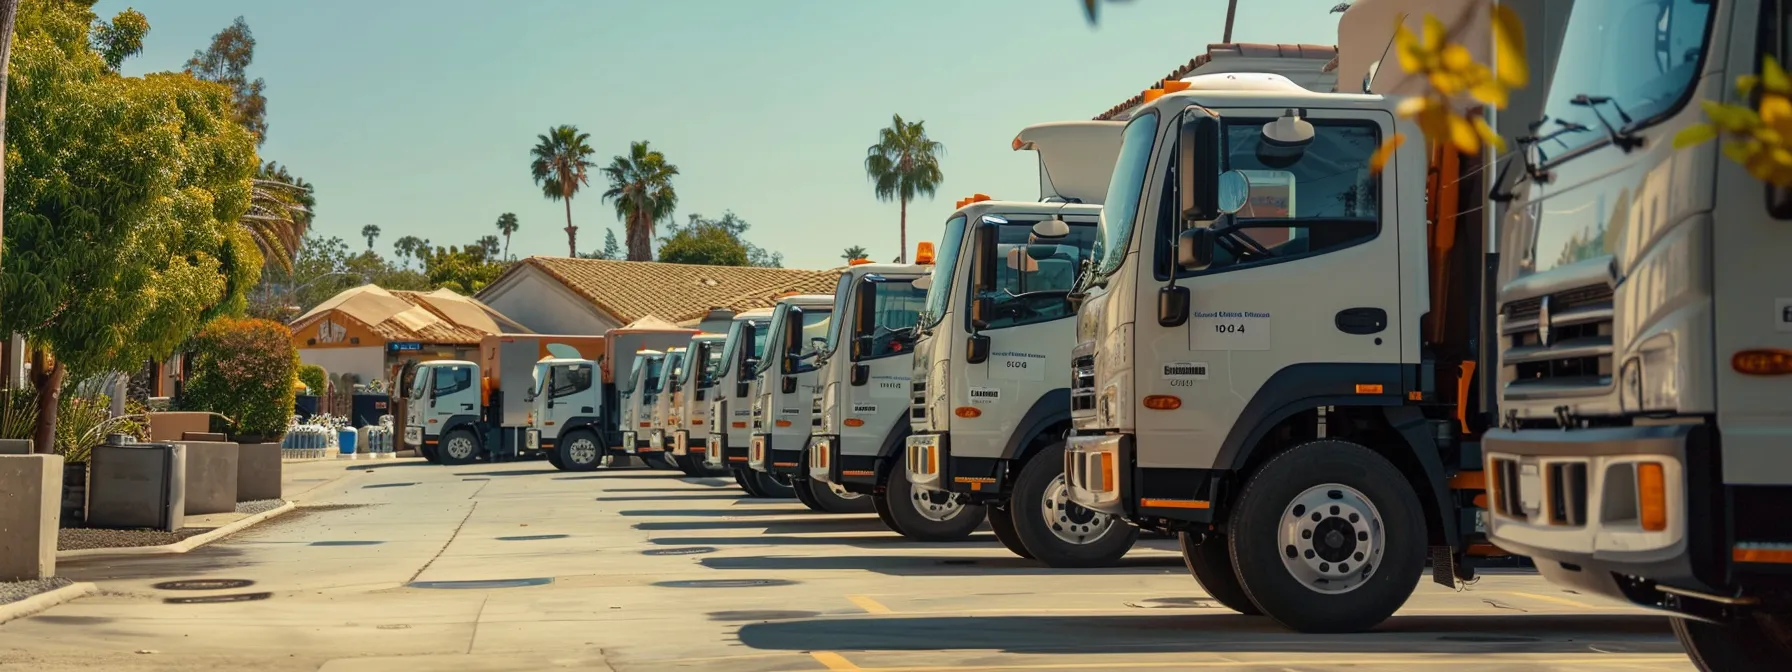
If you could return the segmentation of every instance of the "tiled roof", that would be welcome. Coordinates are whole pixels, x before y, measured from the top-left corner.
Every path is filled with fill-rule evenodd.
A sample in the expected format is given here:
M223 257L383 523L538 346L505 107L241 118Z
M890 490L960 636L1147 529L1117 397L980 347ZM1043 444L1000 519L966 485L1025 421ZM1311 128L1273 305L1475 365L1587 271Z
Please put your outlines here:
M625 324L650 315L676 322L702 318L710 308L721 307L739 311L773 305L777 297L794 291L802 293L832 293L841 271L716 266L600 260L537 256L523 259L487 287L488 292L505 284L505 278L530 266L539 270Z
M1164 80L1180 80L1218 57L1265 57L1298 58L1332 60L1337 56L1337 46L1304 44L1230 43L1214 43L1208 45L1207 53L1199 55L1164 77L1150 83L1144 89L1156 88ZM1098 121L1111 120L1143 103L1142 92L1093 118Z
M321 304L292 323L294 332L330 313L339 313L365 325L370 332L389 341L411 341L435 344L475 345L494 328L510 333L527 332L524 328L474 299L441 288L433 292L405 291L389 291L373 285L362 285L345 291Z

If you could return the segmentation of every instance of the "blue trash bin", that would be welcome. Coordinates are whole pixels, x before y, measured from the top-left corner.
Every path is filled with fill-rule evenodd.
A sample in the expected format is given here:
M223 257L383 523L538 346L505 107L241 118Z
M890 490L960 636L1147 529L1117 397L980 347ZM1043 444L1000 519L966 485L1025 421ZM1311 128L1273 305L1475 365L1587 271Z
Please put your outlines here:
M357 433L354 429L344 429L339 432L338 437L340 452L346 455L356 453Z

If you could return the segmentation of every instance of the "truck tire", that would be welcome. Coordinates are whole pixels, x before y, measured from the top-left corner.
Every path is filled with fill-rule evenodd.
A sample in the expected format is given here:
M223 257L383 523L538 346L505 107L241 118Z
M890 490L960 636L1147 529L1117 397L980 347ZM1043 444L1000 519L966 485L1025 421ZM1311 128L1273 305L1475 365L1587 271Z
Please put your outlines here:
M605 452L597 435L589 430L582 429L567 433L562 437L550 454L550 458L556 467L564 471L582 472L595 470L601 465Z
M834 514L857 514L874 512L869 496L852 494L844 495L837 492L827 483L810 478L804 478L794 483L800 499L804 490L808 493L804 504L819 512Z
M1004 505L993 505L988 507L988 518L989 524L998 541L1005 547L1019 557L1026 559L1035 559L1021 541L1016 530L1010 508Z
M888 500L882 492L869 496L874 511L889 530L905 537L909 535L901 529L891 511L891 507Z
M698 475L694 465L688 456L667 455L678 471L689 477L697 477Z
M1305 633L1357 633L1379 625L1404 604L1419 582L1424 565L1427 541L1423 508L1406 479L1390 461L1361 444L1325 439L1307 442L1276 456L1250 476L1233 504L1229 522L1228 546L1233 568L1251 601L1264 613L1290 629Z
M748 470L747 478L756 480L757 487L761 492L760 497L775 499L788 499L796 497L795 490L787 477L783 477L764 472Z
M943 504L933 502L929 495L916 489L908 479L906 469L899 465L891 472L885 492L885 504L895 524L891 528L909 539L925 542L951 542L964 540L981 525L987 514L984 506L950 502Z
M438 447L438 454L443 464L457 466L472 464L478 460L482 452L477 437L469 430L463 428L454 430L444 435Z
M435 464L440 464L440 459L436 447L424 445L418 448L418 454L424 458L428 463Z
M1005 508L1010 509L1016 535L1032 557L1054 568L1087 568L1112 566L1131 549L1138 537L1138 528L1117 517L1092 511L1070 501L1068 486L1063 474L1064 441L1058 440L1044 447L1028 459L1014 483L1013 492Z
M757 479L751 477L752 472L748 469L731 469L737 483L741 488L749 497L758 498L769 498L760 487Z
M650 452L641 454L640 455L641 460L648 468L662 470L679 470L678 466L667 454L660 452Z
M559 454L559 449L548 451L545 452L545 457L548 462L558 470L564 471L566 470L561 461Z
M1782 613L1753 612L1741 615L1728 624L1715 624L1683 618L1670 618L1675 635L1696 667L1704 672L1726 672L1732 670L1766 670L1781 667L1792 655L1792 617Z
M1232 565L1228 544L1224 536L1211 534L1198 541L1194 535L1184 532L1178 535L1183 558L1187 567L1196 580L1209 595L1223 606L1245 615L1261 615L1260 611L1245 591Z

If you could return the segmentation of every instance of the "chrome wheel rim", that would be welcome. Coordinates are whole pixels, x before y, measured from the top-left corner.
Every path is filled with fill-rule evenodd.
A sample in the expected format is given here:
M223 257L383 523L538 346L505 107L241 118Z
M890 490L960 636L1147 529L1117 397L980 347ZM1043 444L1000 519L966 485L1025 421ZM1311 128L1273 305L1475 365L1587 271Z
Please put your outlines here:
M841 486L834 483L828 482L827 485L834 495L844 500L852 500L864 496L857 493L853 493L846 490Z
M447 442L446 451L449 456L455 459L468 459L473 455L475 448L474 443L471 439L464 437L454 437Z
M1278 554L1288 572L1311 591L1327 594L1341 594L1351 592L1369 581L1380 566L1386 543L1385 525L1372 501L1358 490L1345 485L1332 483L1311 487L1293 499L1285 509L1281 519L1278 541L1281 548Z
M598 450L595 442L587 438L580 438L571 443L568 450L568 456L574 464L583 465L592 463L598 459Z
M1099 540L1115 527L1115 519L1110 515L1096 512L1071 501L1069 488L1065 475L1059 474L1047 487L1041 499L1041 513L1048 528L1059 540L1074 545L1085 545Z
M964 508L955 497L947 496L943 503L936 503L930 495L932 491L919 488L911 488L910 499L911 504L917 513L924 518L933 522L945 522L953 519L961 513Z

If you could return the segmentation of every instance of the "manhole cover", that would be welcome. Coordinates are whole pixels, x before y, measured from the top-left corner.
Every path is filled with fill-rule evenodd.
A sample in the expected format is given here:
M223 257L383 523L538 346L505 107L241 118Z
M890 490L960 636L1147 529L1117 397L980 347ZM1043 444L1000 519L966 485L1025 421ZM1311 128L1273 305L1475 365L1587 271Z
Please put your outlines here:
M708 615L712 621L730 622L751 621L786 620L808 618L819 616L821 612L805 611L752 610L743 610L741 611L728 611L712 612Z
M973 566L977 564L977 560L961 559L957 559L953 560L942 560L938 564L956 566Z
M774 579L717 579L715 580L693 580L660 582L652 585L660 587L699 588L732 588L782 586L795 585L794 581Z
M1448 641L1478 643L1519 643L1540 642L1539 638L1519 636L1483 635L1449 635L1439 637L1439 641Z
M552 578L535 578L459 581L426 581L412 582L406 585L413 588L430 589L491 589L524 587L546 585L552 582Z
M401 483L391 483L375 484L363 486L366 489L391 488L413 486L419 484L415 482L403 482Z
M654 556L670 556L685 555L704 554L716 552L718 549L713 547L701 546L689 547L662 549L652 549L641 552L643 555Z
M490 478L463 478L462 481L490 481Z
M1213 598L1197 597L1170 597L1168 598L1154 598L1137 602L1125 602L1126 606L1134 608L1151 609L1216 608L1220 606Z
M495 538L501 541L522 541L545 540L567 538L567 534L546 534L542 535L511 536Z
M186 591L221 590L241 588L253 585L255 581L235 579L202 579L200 580L182 580L157 583L153 587L159 590Z
M199 604L243 602L264 600L270 598L273 593L267 592L188 597L165 598L163 603L172 604Z
M336 547L359 546L365 546L376 545L384 543L383 541L351 541L321 541L309 543L308 546Z
M411 626L407 624L386 624L382 625L377 625L375 629L382 630L399 630L410 629Z

